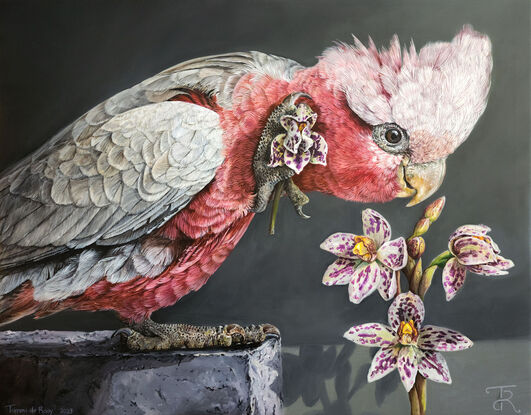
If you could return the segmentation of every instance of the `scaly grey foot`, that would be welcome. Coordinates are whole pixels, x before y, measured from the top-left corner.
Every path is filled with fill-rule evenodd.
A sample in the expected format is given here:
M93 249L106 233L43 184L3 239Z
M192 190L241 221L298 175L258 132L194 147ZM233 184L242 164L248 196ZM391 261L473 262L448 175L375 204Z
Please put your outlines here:
M303 97L308 98L312 98L308 95L301 92L297 92L291 94L283 100L281 104L275 108L269 117L263 131L253 159L253 167L256 184L256 197L253 209L254 212L259 213L264 211L277 185L281 186L284 181L284 190L293 204L296 211L302 218L310 218L302 212L302 206L309 201L308 197L295 185L291 179L295 172L287 166L268 167L271 151L271 143L276 136L285 132L285 130L280 123L280 118L285 115L295 115L297 108L295 104L298 99Z
M199 349L217 347L229 347L239 345L249 345L262 343L269 336L279 336L280 334L277 328L271 324L254 325L243 327L237 324L230 324L222 326L196 326L184 324L161 324L148 319L141 323L128 328L119 329L112 336L120 335L123 344L131 351L145 351L179 349Z

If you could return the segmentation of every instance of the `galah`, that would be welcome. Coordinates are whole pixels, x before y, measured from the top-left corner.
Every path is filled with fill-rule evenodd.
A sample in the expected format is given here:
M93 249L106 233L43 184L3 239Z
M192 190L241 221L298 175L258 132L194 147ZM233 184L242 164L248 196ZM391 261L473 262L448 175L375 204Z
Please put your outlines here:
M367 47L355 38L353 45L341 44L326 49L313 67L304 67L292 60L254 51L210 56L183 62L107 99L70 124L33 153L3 172L0 177L0 325L31 314L38 318L63 310L115 310L130 329L121 332L132 349L161 349L171 347L201 347L258 341L277 330L268 324L243 328L235 324L214 328L157 324L149 318L155 310L171 305L190 292L199 289L219 267L239 241L256 213L264 210L272 194L287 193L300 214L307 200L303 192L318 191L355 202L383 202L399 197L411 197L410 206L426 199L439 187L445 174L445 160L467 138L486 106L492 65L491 46L488 37L466 26L449 42L429 43L417 52L414 46L402 49L396 34L388 47L378 50L371 39ZM327 148L326 160L308 163L315 142L311 137L321 137ZM307 158L295 171L288 166L290 156ZM274 161L272 147L281 137L283 146ZM281 152L302 149L296 156Z

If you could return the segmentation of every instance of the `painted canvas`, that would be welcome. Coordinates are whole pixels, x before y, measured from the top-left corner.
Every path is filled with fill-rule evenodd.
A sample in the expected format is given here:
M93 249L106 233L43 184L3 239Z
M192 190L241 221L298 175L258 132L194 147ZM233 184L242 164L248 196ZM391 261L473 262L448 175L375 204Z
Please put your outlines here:
M0 274L0 359L5 374L0 377L0 413L13 414L346 414L451 414L528 413L531 409L529 363L529 3L524 1L298 1L83 1L53 2L21 0L0 2Z

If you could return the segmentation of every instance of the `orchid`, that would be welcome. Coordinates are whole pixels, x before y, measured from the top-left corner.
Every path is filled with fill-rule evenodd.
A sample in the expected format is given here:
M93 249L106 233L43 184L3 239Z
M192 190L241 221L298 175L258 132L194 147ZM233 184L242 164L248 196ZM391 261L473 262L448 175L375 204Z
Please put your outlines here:
M320 245L321 249L325 250L339 257L336 261L329 266L324 275L322 282L326 285L349 285L348 289L350 301L357 304L377 289L384 300L390 300L395 294L397 290L397 281L394 273L405 267L407 263L407 249L405 239L401 237L391 241L391 227L385 218L377 212L371 209L366 209L362 212L363 236L347 233L336 233L330 236Z
M368 373L368 381L372 382L381 378L398 368L401 380L405 388L409 392L415 384L417 373L428 379L437 382L451 384L451 378L445 358L438 352L443 351L454 351L467 349L473 345L472 341L458 332L450 329L428 325L422 327L425 312L423 303L419 296L409 292L397 296L389 308L388 313L389 326L377 323L368 323L352 327L344 334L345 338L357 344L370 347L381 347L375 355Z
M483 275L504 275L508 273L506 270L514 266L512 261L499 255L500 251L498 246L487 233L491 230L488 226L482 225L463 225L453 232L449 239L449 252L447 253L450 258L446 263L443 270L442 281L446 294L446 298L449 302L462 287L465 281L467 270L473 273Z
M276 135L271 144L271 155L268 167L287 166L298 174L301 172L308 163L326 165L326 158L328 150L327 143L321 135L311 130L317 119L317 114L306 104L302 103L297 106L295 115L285 115L280 118L280 123L287 133Z

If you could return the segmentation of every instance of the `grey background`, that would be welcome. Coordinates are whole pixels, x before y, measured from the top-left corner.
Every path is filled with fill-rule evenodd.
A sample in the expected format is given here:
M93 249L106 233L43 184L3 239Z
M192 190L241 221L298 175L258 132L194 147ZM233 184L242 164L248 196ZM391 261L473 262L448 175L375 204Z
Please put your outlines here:
M488 108L467 141L449 159L446 180L437 195L447 195L446 211L427 236L426 261L445 249L448 234L459 225L467 223L488 223L503 253L517 263L509 278L489 279L470 274L463 290L450 304L445 301L439 275L427 296L427 321L463 331L473 339L527 337L529 332L529 243L528 239L529 139L529 6L527 1L344 1L136 1L21 1L0 1L0 164L3 168L35 149L65 125L107 97L181 61L199 56L241 50L258 50L292 58L307 66L315 63L315 57L335 40L350 41L351 32L365 41L370 33L378 46L386 45L394 32L406 44L412 37L418 47L430 41L450 40L463 24L472 23L477 30L487 33L492 38L494 59L493 83ZM341 343L340 336L352 324L385 318L387 305L375 294L357 307L348 301L346 287L323 287L320 282L323 271L335 258L317 248L322 240L334 231L361 231L360 211L367 206L313 193L307 211L313 217L308 222L298 218L284 200L282 204L275 237L267 236L268 213L257 216L235 251L202 289L154 315L156 321L201 323L250 322L274 322L282 331L284 345ZM42 320L23 319L5 328L26 330L40 328L74 330L109 329L120 327L120 321L111 313L64 312ZM424 206L405 209L403 199L391 203L370 205L390 220L395 236L408 234Z

